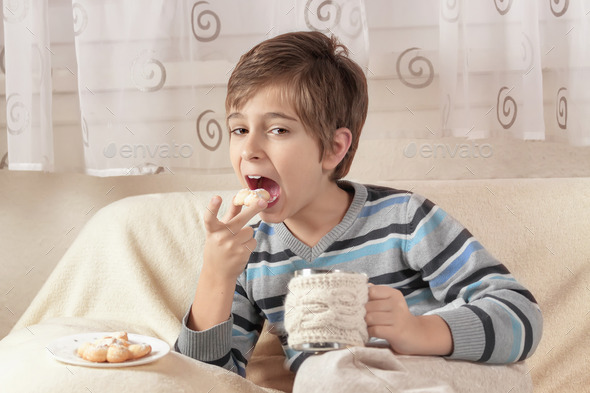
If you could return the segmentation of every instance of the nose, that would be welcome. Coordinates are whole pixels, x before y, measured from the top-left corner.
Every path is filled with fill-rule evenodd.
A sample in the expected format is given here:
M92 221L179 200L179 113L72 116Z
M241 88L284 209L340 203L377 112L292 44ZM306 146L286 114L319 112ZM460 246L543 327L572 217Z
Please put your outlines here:
M261 158L263 155L263 151L262 142L257 134L251 131L244 139L244 141L242 145L241 154L242 159L247 160L255 160Z

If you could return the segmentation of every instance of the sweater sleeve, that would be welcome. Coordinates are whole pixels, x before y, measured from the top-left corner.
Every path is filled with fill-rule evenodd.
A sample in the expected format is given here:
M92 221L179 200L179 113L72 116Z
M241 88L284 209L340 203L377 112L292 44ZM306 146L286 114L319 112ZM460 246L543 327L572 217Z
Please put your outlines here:
M192 331L187 325L189 312L183 318L181 330L175 345L175 350L194 359L219 366L245 377L245 370L262 329L263 320L255 305L250 302L242 284L243 273L236 284L232 306L232 313L228 320L207 330L201 331ZM198 306L193 303L193 307Z
M453 352L448 358L502 364L523 360L533 354L541 338L543 322L541 312L533 295L514 278L502 263L496 259L474 238L470 232L438 206L418 195L413 195L408 202L406 239L403 248L405 260L413 269L421 272L423 280L427 282L435 298L447 305L428 313L438 315L445 320L451 331L453 342Z

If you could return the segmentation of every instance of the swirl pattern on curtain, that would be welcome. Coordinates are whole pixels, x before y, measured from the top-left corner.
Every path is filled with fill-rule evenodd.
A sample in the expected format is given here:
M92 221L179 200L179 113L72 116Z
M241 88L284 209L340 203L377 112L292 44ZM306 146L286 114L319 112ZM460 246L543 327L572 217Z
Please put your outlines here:
M563 16L567 11L569 6L569 0L549 0L550 8L552 13L557 17Z
M166 70L163 64L159 60L152 58L145 54L142 54L134 60L132 66L132 76L133 82L137 88L139 90L143 92L153 92L159 90L163 87L166 80Z
M558 125L560 129L565 130L567 129L567 120L568 108L566 94L568 88L562 87L558 90L556 101L557 102L556 109L556 120Z
M498 121L503 128L508 129L513 125L516 120L517 116L518 106L516 102L513 97L509 95L512 89L505 86L498 91L496 109L497 107L497 117Z
M202 120L204 116L214 111L210 110L206 110L198 116L196 123L196 127L197 135L201 144L207 149L211 151L217 150L221 143L222 139L223 132L223 128L216 119L208 119L204 127ZM206 131L204 136L202 131Z
M13 135L20 135L24 130L29 128L31 115L30 110L23 101L22 95L15 93L7 97L7 128L9 133Z
M79 3L74 2L72 5L73 15L73 27L74 35L77 36L83 33L87 26L88 20L88 16L84 7Z
M416 54L421 49L413 47L402 52L399 56L396 63L396 72L401 82L406 86L417 89L426 87L431 84L434 78L434 70L432 62L424 56ZM411 79L404 77L404 73L402 71L402 61L405 60L406 54L410 59L404 69L407 69L412 77L416 78L425 77L427 80L415 82Z
M211 10L203 7L205 7L210 3L206 1L199 1L193 5L191 13L191 21L192 33L197 40L201 42L210 42L215 40L219 36L221 29L221 22L219 16ZM195 13L197 14L195 19Z

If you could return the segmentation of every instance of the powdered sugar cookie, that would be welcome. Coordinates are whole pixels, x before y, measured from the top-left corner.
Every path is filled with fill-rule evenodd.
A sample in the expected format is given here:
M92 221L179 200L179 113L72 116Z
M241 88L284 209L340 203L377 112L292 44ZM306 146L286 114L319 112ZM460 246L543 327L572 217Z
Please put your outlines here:
M143 344L131 344L128 348L134 360L135 359L140 358L150 353L152 349L150 345L145 343Z
M120 363L132 358L134 358L132 354L126 346L115 344L109 346L107 354L106 359L109 363Z
M152 349L150 345L143 343L133 343L128 340L128 336L126 332L119 332L96 339L94 342L85 342L80 345L77 350L77 355L86 360L93 362L98 362L121 363L126 361L143 357L151 353Z
M99 346L92 344L85 346L82 356L83 359L93 362L97 362L99 363L107 361L107 355L109 347L107 346Z
M233 204L237 206L244 205L249 206L253 206L259 199L263 199L266 201L270 201L270 195L268 191L262 188L251 190L246 188L239 191L235 197L234 196Z

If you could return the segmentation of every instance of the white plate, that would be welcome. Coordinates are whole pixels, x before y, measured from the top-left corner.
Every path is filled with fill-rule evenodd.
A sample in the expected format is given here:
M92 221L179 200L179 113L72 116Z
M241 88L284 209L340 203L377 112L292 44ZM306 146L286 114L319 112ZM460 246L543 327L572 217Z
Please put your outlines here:
M120 363L110 363L106 362L102 363L90 362L78 356L77 351L78 347L85 342L93 342L97 339L114 334L112 332L95 332L91 333L84 333L63 337L54 341L46 347L52 357L58 361L74 365L101 368L111 368L135 366L150 363L166 355L170 350L169 344L157 338L129 333L128 338L131 343L147 343L153 348L150 354L141 358Z

